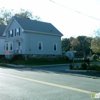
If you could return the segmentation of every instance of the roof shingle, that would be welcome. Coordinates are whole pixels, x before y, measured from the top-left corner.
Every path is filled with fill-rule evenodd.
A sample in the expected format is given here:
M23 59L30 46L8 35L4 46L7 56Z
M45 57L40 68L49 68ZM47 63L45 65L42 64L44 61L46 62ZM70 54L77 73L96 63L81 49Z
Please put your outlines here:
M24 30L28 30L32 31L43 32L53 34L57 34L62 36L62 33L50 23L38 21L36 20L34 20L23 18L14 17L15 19L21 26Z
M3 32L5 31L6 27L6 25L0 25L0 36L3 36Z

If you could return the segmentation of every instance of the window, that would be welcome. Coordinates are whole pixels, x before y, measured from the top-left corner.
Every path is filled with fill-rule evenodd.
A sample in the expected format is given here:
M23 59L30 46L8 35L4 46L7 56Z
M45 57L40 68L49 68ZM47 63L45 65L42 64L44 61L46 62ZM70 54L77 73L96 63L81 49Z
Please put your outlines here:
M8 42L6 45L6 50L8 50Z
M13 30L10 30L10 37L13 37Z
M39 50L41 50L41 43L39 43Z
M38 49L41 50L42 50L42 42L39 42L38 45Z
M19 34L19 29L17 27L16 32L18 36Z
M58 50L57 49L57 44L55 42L54 47L54 51Z
M16 35L16 28L15 30L15 37Z
M10 46L10 50L12 50L12 43Z
M22 45L20 44L22 43L18 42L18 46Z
M20 35L20 28L17 28L16 30L16 34L19 35Z

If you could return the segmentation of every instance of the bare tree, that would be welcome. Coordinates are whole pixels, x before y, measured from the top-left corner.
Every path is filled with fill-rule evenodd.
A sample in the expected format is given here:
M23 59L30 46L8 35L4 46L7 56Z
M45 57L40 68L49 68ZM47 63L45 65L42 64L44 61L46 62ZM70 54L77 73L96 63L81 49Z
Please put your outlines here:
M20 9L20 11L16 13L15 14L13 10L7 10L3 8L1 9L0 10L0 24L5 25L7 25L12 17L12 16L16 16L22 18L26 18L33 19L40 20L40 17L36 16L33 16L32 12L29 11L24 9Z

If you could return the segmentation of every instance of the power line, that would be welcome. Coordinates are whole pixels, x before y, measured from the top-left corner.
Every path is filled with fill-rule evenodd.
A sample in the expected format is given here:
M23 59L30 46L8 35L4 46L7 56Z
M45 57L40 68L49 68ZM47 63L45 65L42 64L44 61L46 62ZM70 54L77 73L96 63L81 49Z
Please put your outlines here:
M49 1L54 3L58 5L66 8L70 10L80 14L83 15L84 15L93 19L100 21L100 19L86 14L81 12L68 7L60 4L52 0L49 0Z

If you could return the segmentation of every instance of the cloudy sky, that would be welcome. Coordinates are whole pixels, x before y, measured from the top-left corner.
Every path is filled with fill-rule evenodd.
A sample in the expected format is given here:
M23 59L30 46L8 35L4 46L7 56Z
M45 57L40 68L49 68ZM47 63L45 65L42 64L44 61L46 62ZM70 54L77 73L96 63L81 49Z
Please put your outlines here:
M14 11L18 11L20 8L25 9L30 11L35 15L39 16L42 20L43 21L52 23L58 30L64 34L63 38L67 38L72 36L75 37L79 35L83 35L92 36L94 31L95 30L99 28L100 28L100 0L0 0L0 8L4 7L6 9L13 9Z

